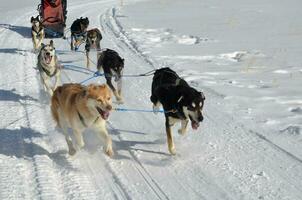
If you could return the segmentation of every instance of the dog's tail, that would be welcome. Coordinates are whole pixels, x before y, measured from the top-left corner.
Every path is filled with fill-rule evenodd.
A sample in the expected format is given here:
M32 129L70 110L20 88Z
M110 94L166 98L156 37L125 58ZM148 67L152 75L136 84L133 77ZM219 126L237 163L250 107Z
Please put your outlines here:
M61 125L60 124L58 111L59 107L59 101L58 96L61 90L61 86L59 86L54 92L52 97L51 100L51 110L53 119L55 120L59 128L60 127L61 129Z

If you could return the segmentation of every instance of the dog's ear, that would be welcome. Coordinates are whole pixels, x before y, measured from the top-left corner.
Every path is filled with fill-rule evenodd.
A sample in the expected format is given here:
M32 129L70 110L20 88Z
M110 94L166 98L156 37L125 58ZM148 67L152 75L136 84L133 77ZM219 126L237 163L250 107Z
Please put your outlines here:
M102 35L99 29L97 28L94 30L97 32L98 36L100 39L101 40L102 39Z
M53 47L54 47L54 43L53 40L50 40L50 46Z
M45 44L43 43L41 43L41 49L45 47Z
M30 22L32 23L34 19L34 17L32 15Z
M200 92L200 94L202 98L203 102L205 99L205 97L203 92Z

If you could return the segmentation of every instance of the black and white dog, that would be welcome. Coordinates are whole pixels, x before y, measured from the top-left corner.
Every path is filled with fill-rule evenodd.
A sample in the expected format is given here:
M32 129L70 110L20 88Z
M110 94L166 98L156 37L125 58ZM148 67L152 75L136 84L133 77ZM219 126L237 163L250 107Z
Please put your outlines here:
M35 17L31 17L31 19L30 21L32 25L31 32L32 39L33 45L35 51L39 50L39 49L41 46L43 40L45 36L44 29L44 28L39 18L39 16Z
M199 123L203 121L202 109L203 109L205 98L204 94L189 86L187 82L183 79L178 76L174 71L169 68L162 68L155 71L152 84L152 93L150 99L153 104L153 108L155 112L158 110L160 105L162 105L165 112L165 116L166 120L165 122L166 130L169 152L174 155L176 153L172 135L171 127L177 122L181 121L181 128L177 131L182 135L186 133L187 126L190 119L192 128L195 130L199 127Z
M53 95L53 91L57 88L60 83L60 65L58 61L58 59L56 55L54 45L52 39L49 44L44 45L42 42L41 46L42 46L39 54L38 57L37 67L40 73L42 84L44 88L44 90L48 92L51 97ZM51 86L51 79L52 77L56 77L55 84L52 88Z
M86 41L86 39L87 29L89 24L89 20L86 16L86 18L81 17L80 19L76 19L72 24L70 29L71 31L71 50L77 50L80 44Z
M110 87L114 94L118 103L122 104L123 102L121 91L122 89L122 76L124 65L124 59L120 57L118 53L116 51L109 49L107 49L97 54L98 59L97 68L100 73L102 67L108 86ZM112 83L112 78L113 76L116 83L117 81L117 91L115 88Z
M92 29L87 31L87 36L85 48L86 52L86 58L87 62L86 63L86 67L89 68L90 64L90 60L89 55L90 49L96 49L97 51L101 50L100 43L100 42L102 39L102 35L99 29L97 28Z

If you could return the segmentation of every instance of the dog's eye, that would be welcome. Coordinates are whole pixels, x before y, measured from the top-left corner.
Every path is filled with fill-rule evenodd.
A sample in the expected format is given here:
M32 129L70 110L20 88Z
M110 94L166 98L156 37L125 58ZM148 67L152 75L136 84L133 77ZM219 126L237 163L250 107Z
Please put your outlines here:
M199 106L202 107L202 102L200 102Z
M196 106L196 105L193 101L192 106L194 109Z
M98 102L102 102L102 99L97 99Z
M109 97L107 99L109 102L111 98Z

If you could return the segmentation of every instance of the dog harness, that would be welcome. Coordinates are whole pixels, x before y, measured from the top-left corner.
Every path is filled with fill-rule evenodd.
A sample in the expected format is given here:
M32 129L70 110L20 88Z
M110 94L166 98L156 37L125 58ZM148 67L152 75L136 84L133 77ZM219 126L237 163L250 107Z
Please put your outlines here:
M86 123L85 122L85 121L83 117L77 109L77 113L81 122L84 127L88 127ZM94 121L92 124L93 124L99 119L99 115Z
M41 32L43 29L43 27L39 27L41 28L37 31L35 29L34 30L32 26L32 31L36 33L38 38L41 38Z
M51 77L55 76L58 70L58 68L56 67L54 72L52 74L46 69L42 66L43 67L41 67L43 71L47 74L47 76Z

